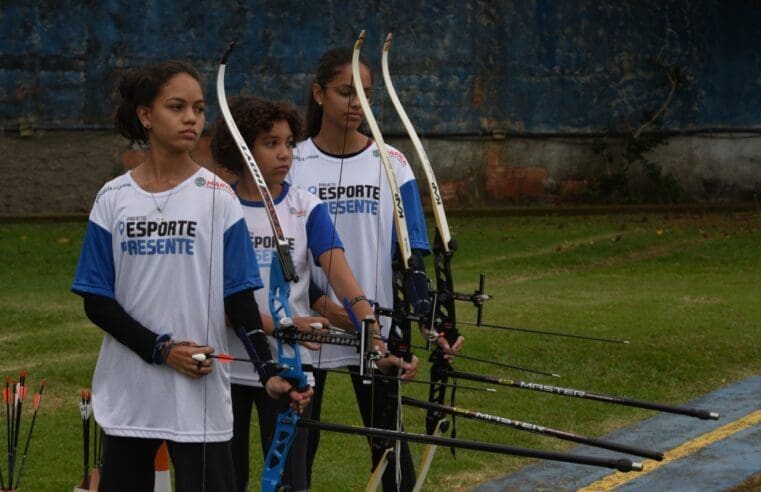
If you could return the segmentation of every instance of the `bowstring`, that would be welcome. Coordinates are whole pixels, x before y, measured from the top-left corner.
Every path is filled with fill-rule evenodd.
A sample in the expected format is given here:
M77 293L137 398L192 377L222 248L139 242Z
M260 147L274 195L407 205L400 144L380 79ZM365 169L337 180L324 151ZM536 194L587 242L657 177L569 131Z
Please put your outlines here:
M212 196L211 219L210 247L209 254L210 258L207 288L207 306L206 335L205 345L208 346L210 329L211 317L212 283L212 277L214 256L213 255L214 251L215 211L217 180L217 165L216 161L212 159L213 163L213 185ZM206 447L207 417L208 378L204 377L204 383L203 387L204 399L203 432L202 461L202 492L206 492L206 466L207 462Z
M394 445L395 467L395 479L397 490L400 489L402 479L401 464L401 441L397 440ZM396 431L402 431L402 386L401 379L397 379L397 388L396 395L397 399L396 416ZM386 91L381 91L380 104L380 122L383 123L385 114L385 95ZM379 151L378 170L379 186L382 170L382 159ZM401 377L403 369L403 359L399 359L399 372L398 376ZM376 279L380 268L379 261L377 258L376 263ZM380 230L378 219L378 235ZM397 238L398 243L402 238ZM392 274L392 283L393 281L393 272Z
M325 297L323 301L322 314L326 314L326 308L330 293L332 289L330 281L333 263L333 252L335 249L335 240L337 233L337 227L338 207L336 206L334 210L333 219L333 226L331 241L330 243L331 247L329 257L328 270L326 273L326 284ZM343 172L343 167L346 150L348 130L348 122L349 118L348 111L350 109L352 99L349 98L346 115L344 129L337 187L337 193L340 189ZM322 348L324 344L320 344L318 352L318 360L315 367L320 369L321 365ZM322 88L327 90L327 86ZM324 110L320 109L321 113ZM323 115L321 114L321 120Z
M351 107L352 101L358 95L350 96L347 103L347 114L345 120L344 129L337 187L340 189L343 173L344 161L346 153L349 120L348 111ZM373 299L378 299L378 282L380 267L380 246L379 241L376 241L375 281L373 284ZM376 391L375 378L371 378L370 399L370 427L374 427L376 399L375 397ZM322 311L324 314L329 295L332 289L330 282L330 276L332 268L332 257L334 248L331 248L328 270L326 278L326 293ZM333 221L334 226L332 234L331 246L333 246L337 229L338 206L334 208ZM377 182L379 190L381 189L381 162L379 153L378 168L378 178ZM376 221L376 237L380 239L380 214L378 214ZM321 364L322 349L323 344L321 344L318 353L318 359L316 367L320 368ZM364 354L360 354L360 359L359 364L363 363ZM350 85L353 85L353 73L350 79Z
M397 490L399 490L401 482L400 456L401 444L398 440L394 442L395 482ZM401 382L397 379L397 409L396 416L397 420L396 425L398 431L399 425L401 397ZM381 189L383 170L382 158L380 154L380 148L378 148L378 159L377 163L378 175L378 187ZM380 241L377 241L379 245L376 251L376 279L380 278ZM380 122L383 123L385 106L385 98L381 91L380 108ZM376 235L380 240L380 213L376 222ZM377 294L378 286L377 279L374 286ZM398 375L401 376L401 359L400 362L400 371ZM393 321L389 321L391 329ZM393 280L393 271L391 280L393 284ZM374 402L372 408L374 413ZM393 239L390 244L393 246ZM373 391L373 397L376 395ZM389 339L391 334L389 333Z

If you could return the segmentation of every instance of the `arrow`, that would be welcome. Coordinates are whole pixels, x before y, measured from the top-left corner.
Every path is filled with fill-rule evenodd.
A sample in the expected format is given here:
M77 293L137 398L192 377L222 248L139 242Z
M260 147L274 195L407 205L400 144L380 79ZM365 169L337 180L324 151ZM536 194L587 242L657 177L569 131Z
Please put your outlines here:
M558 430L538 425L479 412L448 405L426 402L402 396L402 402L408 405L421 408L496 424L521 430L574 442L626 453L661 461L664 457L664 453L596 438L588 437L566 431Z
M543 392L566 396L592 400L665 412L693 417L705 420L718 420L720 414L707 410L679 407L610 395L589 392L582 390L509 379L505 379L493 376L487 376L453 370L447 372L450 376L469 380L514 387L517 388Z
M269 366L274 367L281 372L289 369L289 365L272 362L262 362L254 361L250 359L233 357L229 354L222 353L218 354L206 354L201 353L190 356L195 360L201 362L207 359L217 359L223 363L229 363L236 361L257 364L265 364ZM368 374L363 375L359 372L347 371L336 369L330 369L317 367L311 364L302 364L302 369L308 371L319 370L327 372L360 376L366 379L380 379L386 381L402 381L406 383L423 384L427 385L430 383L423 381L409 380L405 380L398 377L379 374L368 375ZM491 392L496 392L496 389L492 388L477 387L449 384L444 385L446 386L469 390Z
M548 451L544 451L476 441L438 437L434 436L366 427L361 427L300 419L298 425L304 427L321 430L394 440L403 440L414 442L503 454L588 465L615 469L622 472L640 471L644 468L641 463L632 461L628 459L611 459Z
M34 397L33 406L34 410L31 424L28 433L23 453L19 465L18 474L15 482L15 486L11 487L13 489L18 490L23 470L24 464L25 463L29 448L32 434L36 420L46 382L42 380L39 391Z

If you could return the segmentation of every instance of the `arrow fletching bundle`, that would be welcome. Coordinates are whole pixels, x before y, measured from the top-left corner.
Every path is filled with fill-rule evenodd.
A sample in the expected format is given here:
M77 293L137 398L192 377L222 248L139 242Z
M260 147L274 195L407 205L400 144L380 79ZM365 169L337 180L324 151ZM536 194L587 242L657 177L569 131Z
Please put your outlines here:
M12 382L6 375L3 393L3 399L5 403L6 411L7 465L7 478L2 472L2 463L0 463L0 490L18 490L20 485L25 463L29 451L31 440L45 385L45 379L41 382L39 392L34 395L32 409L32 419L26 434L26 438L19 447L23 410L23 403L27 396L28 390L27 381L27 372L22 370L19 374L19 379Z

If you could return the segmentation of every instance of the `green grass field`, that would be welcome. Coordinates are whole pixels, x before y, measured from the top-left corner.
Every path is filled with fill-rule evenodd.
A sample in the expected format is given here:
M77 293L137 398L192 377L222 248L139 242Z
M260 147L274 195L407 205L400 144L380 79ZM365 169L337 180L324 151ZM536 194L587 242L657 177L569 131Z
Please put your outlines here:
M467 340L463 353L562 374L558 380L466 361L457 363L459 369L673 404L678 404L761 371L761 286L761 213L670 215L659 214L570 217L453 218L450 223L460 248L452 261L457 291L472 292L481 271L487 274L487 291L495 297L485 308L484 322L631 340L631 345L615 345L484 329L460 327ZM68 292L84 232L85 223L49 223L41 224L0 224L0 354L0 375L15 377L22 368L29 372L30 389L36 390L42 377L48 382L22 482L22 490L45 491L71 490L82 474L82 431L78 409L79 389L89 387L102 335L85 317L78 297ZM457 405L583 434L600 435L652 415L650 411L501 387L496 395L459 390ZM369 455L362 437L323 434L313 490L360 490L368 476ZM439 450L428 480L441 490L462 490L525 465L527 460L460 450L454 460L448 450ZM458 437L553 450L569 449L570 443L458 418ZM347 376L329 376L323 419L330 422L360 423ZM424 411L405 407L405 427L412 432L424 432ZM406 384L403 394L426 399L427 386ZM458 305L458 318L469 321L476 319L472 306ZM22 425L23 437L32 415L27 408ZM422 362L419 379L427 377L428 362ZM423 446L413 445L414 459L419 460ZM0 443L5 446L5 427L0 428Z

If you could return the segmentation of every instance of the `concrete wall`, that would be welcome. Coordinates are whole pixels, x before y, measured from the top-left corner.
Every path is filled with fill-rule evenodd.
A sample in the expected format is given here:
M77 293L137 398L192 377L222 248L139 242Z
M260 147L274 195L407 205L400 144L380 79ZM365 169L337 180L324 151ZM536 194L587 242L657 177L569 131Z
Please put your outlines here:
M121 172L120 153L124 146L124 139L109 132L56 132L34 137L0 136L0 175L3 185L3 191L0 195L0 214L14 215L35 213L56 214L89 211L97 191L107 178Z
M513 205L579 204L590 200L584 192L591 186L594 178L608 172L605 160L594 151L596 140L590 137L562 137L519 137L445 140L439 139L423 140L428 154L436 169L437 177L446 203L453 207L471 207ZM761 201L761 135L732 133L673 136L646 156L661 166L664 174L672 174L683 194L678 202L732 202ZM631 195L626 203L669 201L637 199L651 186L639 165L633 164L630 173ZM414 155L412 147L406 140L390 140L410 157ZM607 138L608 143L615 154L623 143L621 138ZM422 192L426 192L423 171L417 171Z
M111 127L111 91L119 75L127 69L166 58L185 58L206 74L210 121L216 114L213 81L219 57L231 39L239 43L228 66L227 91L290 100L301 106L317 58L326 48L350 45L361 28L369 29L364 51L377 70L384 33L395 31L391 62L395 85L415 125L424 136L439 177L454 206L560 202L578 200L579 189L607 171L599 155L593 152L594 135L631 133L669 100L663 119L649 129L676 134L648 157L678 178L688 200L736 200L756 197L761 169L757 160L761 127L761 52L757 48L757 27L761 21L761 2L705 0L645 1L453 0L325 1L320 3L216 0L196 3L150 0L32 2L6 0L0 9L0 170L4 181L14 178L21 188L0 200L0 214L36 211L55 213L86 209L103 177L122 167L121 141L104 132ZM384 131L399 137L403 130L376 79L378 91L374 108ZM671 88L664 66L679 72L680 81L672 98L667 99ZM411 152L402 139L388 139ZM60 198L46 191L62 189ZM34 178L20 169L35 170Z
M445 203L449 209L492 206L535 205L570 205L583 203L583 193L591 178L606 171L601 157L593 152L593 141L589 138L550 137L528 138L509 137L504 139L476 138L422 139L434 167ZM123 138L110 132L51 132L35 137L0 136L0 175L5 186L0 198L0 215L82 213L88 211L97 190L105 181L142 161L140 152L129 148ZM686 193L685 201L718 202L761 201L761 135L724 134L673 137L653 155L667 172L673 173ZM403 150L415 168L422 194L427 195L427 184L408 139L390 138L387 142ZM197 161L212 167L208 139L204 138L194 154Z

